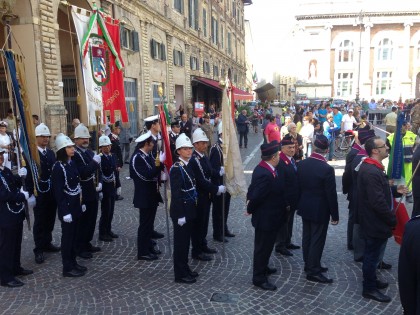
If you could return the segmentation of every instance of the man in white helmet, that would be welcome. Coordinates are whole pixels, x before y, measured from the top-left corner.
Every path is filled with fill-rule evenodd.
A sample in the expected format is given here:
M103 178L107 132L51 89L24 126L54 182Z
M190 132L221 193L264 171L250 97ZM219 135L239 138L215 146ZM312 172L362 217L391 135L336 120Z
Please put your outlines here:
M226 188L222 185L216 185L211 182L211 178L216 171L212 169L209 159L205 154L206 153L209 140L204 132L201 128L197 128L193 134L193 143L195 150L190 161L191 167L194 173L196 179L198 198L198 203L197 207L199 210L195 219L192 234L192 255L193 259L205 261L209 261L213 258L207 254L213 254L218 252L214 249L208 247L206 238L208 229L211 201L211 197L215 195L219 195L226 192Z
M170 181L172 197L170 207L170 215L173 222L174 232L174 247L173 254L175 282L190 284L195 283L198 276L197 272L191 270L188 264L188 259L191 235L197 210L197 195L195 178L189 162L191 158L193 145L188 137L183 133L176 139L176 149L179 159L175 162L170 171Z
M76 145L75 155L72 159L75 163L79 172L82 191L82 204L86 205L86 211L81 215L77 239L77 248L78 256L85 259L89 259L93 257L92 252L97 252L101 250L100 247L94 246L91 243L95 229L98 210L98 202L99 196L98 192L102 191L102 184L100 181L100 173L98 179L96 176L102 158L89 149L89 144L90 134L88 128L81 123L75 128L74 137L74 141Z
M56 218L57 206L51 187L51 174L53 166L56 161L55 153L50 149L48 147L51 135L48 127L43 122L35 128L35 134L40 160L40 173L32 177L35 179L35 187L37 191L36 204L34 208L34 219L33 234L35 245L34 251L35 257L35 262L38 264L44 263L45 259L44 252L59 252L61 248L52 244L52 231L53 231Z

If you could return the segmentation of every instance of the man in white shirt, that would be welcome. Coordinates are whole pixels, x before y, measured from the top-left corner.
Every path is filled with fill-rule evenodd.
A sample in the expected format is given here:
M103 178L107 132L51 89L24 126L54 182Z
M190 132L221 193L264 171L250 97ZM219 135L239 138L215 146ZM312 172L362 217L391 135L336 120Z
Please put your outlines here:
M341 126L341 131L343 132L352 131L353 129L353 125L356 124L357 124L357 122L353 115L353 109L349 109L347 114L344 115L342 119Z

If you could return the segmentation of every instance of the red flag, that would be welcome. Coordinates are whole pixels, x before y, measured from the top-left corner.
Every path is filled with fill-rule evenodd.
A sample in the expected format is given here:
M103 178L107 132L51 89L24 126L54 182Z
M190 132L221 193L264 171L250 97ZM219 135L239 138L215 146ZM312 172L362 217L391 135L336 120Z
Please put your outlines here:
M161 133L164 145L164 151L166 154L166 159L164 163L166 167L167 170L171 170L169 169L171 168L173 163L172 158L172 154L170 146L169 135L168 135L166 118L164 110L162 105L159 105L159 110Z
M105 116L110 116L110 122L113 123L117 120L121 120L123 122L128 122L128 116L125 101L124 86L123 71L118 69L115 58L111 55L108 40L104 44L106 47L108 52L104 57L104 75L109 82L103 82L102 93L104 108L103 108ZM106 16L105 23L108 34L103 34L102 29L98 28L99 34L107 39L108 35L109 33L109 39L112 43L119 57L120 55L120 46L119 25L119 21Z
M405 224L409 221L409 217L404 203L401 203L397 209L395 215L396 213L397 224L394 230L393 231L394 238L397 243L401 245L404 232L405 228ZM394 204L394 208L396 208L398 204L398 203L394 198L393 202Z

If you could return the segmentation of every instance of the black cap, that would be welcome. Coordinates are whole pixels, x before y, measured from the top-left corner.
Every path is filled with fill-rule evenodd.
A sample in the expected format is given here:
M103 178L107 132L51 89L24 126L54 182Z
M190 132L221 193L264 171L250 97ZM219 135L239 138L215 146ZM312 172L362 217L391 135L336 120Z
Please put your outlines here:
M314 145L318 148L322 150L324 150L328 149L329 145L329 143L327 137L323 135L318 135L315 140Z
M175 120L171 122L171 127L178 126L179 126L179 121L177 120Z
M274 141L266 144L262 144L260 147L262 156L264 157L268 157L273 155L277 153L279 150L279 144L276 140Z
M360 142L362 145L365 144L368 139L375 137L375 133L373 129L369 129L367 130L363 129L358 132L358 138Z

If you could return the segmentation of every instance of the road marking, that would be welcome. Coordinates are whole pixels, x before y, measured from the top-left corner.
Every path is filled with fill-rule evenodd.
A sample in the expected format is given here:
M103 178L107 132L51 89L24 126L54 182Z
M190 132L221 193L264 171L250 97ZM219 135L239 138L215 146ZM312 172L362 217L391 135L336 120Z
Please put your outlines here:
M255 148L251 153L252 154L248 155L243 163L243 166L245 169L247 165L258 151L259 151L260 147L263 143L263 139Z

